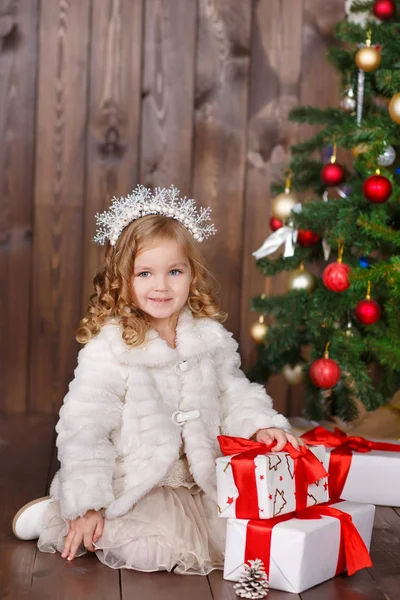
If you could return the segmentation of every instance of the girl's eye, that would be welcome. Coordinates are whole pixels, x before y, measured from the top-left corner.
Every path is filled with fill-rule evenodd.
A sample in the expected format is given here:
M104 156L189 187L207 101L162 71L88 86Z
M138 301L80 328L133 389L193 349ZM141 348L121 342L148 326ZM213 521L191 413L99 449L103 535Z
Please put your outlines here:
M149 271L145 271L138 274L138 277L145 277L151 273ZM182 273L182 271L178 269L174 269L170 271L170 273L175 275L177 273Z

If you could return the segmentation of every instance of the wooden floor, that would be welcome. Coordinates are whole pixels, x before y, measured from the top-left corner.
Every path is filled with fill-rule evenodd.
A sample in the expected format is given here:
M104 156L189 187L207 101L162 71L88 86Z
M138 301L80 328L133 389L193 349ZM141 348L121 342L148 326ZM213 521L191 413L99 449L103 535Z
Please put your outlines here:
M0 600L80 600L184 600L233 600L237 597L234 592L232 583L224 581L220 572L213 572L209 577L191 576L179 576L167 573L145 574L124 570L113 570L101 564L93 554L84 556L68 563L58 555L45 554L38 551L35 542L22 542L14 538L11 529L12 517L19 507L26 502L47 494L49 482L57 466L54 449L54 420L46 417L14 417L0 421ZM275 591L270 591L269 600L385 600L400 600L400 510L380 506L377 511L372 547L373 568L358 573L352 577L340 576L299 595Z

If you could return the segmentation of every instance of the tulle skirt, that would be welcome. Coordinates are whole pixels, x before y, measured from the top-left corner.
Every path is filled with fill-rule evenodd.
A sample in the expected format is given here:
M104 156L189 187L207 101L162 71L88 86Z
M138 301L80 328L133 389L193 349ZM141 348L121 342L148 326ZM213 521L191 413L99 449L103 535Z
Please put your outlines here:
M178 574L194 574L207 575L211 570L223 568L226 520L217 518L217 505L201 491L180 487L161 486L152 490L126 513L115 519L105 519L103 535L94 546L96 555L101 562L114 569L125 568L148 572L161 570L172 571ZM65 538L69 529L69 521L61 517L59 501L52 501L49 506L45 516L43 528L37 546L43 552L62 552ZM78 550L76 557L86 554L87 550L81 545Z

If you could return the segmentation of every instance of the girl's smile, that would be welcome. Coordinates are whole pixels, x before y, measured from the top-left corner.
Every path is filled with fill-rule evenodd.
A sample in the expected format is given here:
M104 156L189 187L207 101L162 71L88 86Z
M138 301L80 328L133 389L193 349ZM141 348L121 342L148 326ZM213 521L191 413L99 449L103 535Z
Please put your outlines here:
M155 328L160 331L172 330L176 324L177 316L186 303L189 294L191 279L191 271L188 259L179 244L174 240L160 239L154 241L153 245L144 247L136 256L131 286L133 301L138 307L149 315Z

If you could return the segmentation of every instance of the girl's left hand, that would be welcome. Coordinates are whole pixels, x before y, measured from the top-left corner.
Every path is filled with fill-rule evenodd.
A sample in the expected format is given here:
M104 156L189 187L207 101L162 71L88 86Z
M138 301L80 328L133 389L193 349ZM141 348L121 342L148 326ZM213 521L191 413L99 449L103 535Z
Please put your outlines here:
M276 443L272 449L273 452L277 452L281 451L287 442L291 443L294 448L298 450L300 449L300 446L305 446L305 442L301 439L281 429L277 428L268 428L264 429L261 429L256 432L254 439L258 442L262 442L269 445L276 441Z

